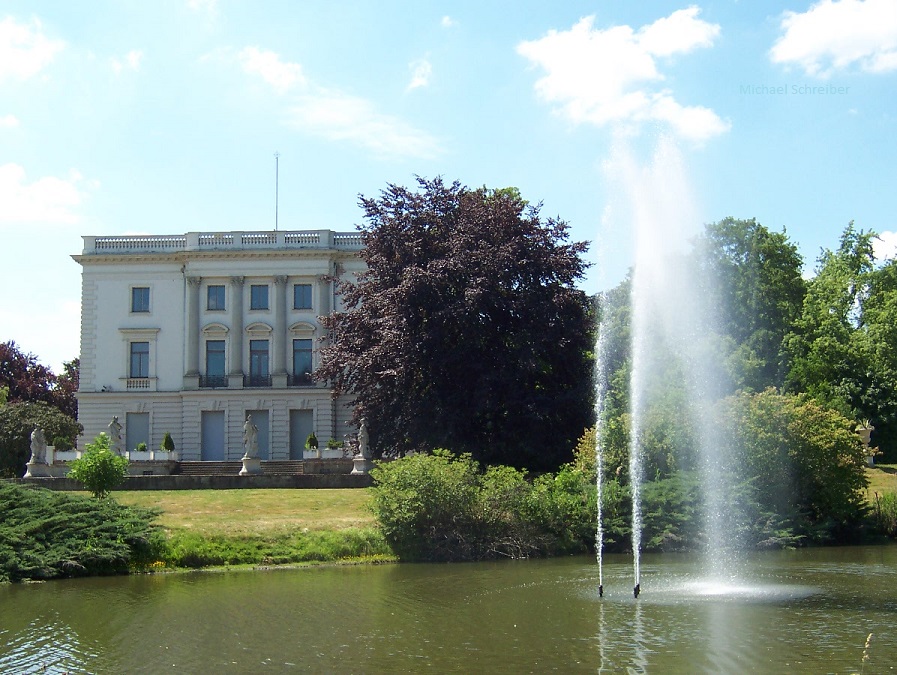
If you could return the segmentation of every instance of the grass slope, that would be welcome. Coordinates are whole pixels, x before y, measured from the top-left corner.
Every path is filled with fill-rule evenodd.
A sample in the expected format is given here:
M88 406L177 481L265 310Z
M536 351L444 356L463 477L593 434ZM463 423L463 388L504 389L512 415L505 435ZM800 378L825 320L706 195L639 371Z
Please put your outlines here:
M114 497L123 504L162 509L157 522L168 534L168 550L164 562L167 566L196 567L231 565L260 565L392 559L392 555L367 507L371 497L368 490L338 490L241 489L237 490L137 491L117 491Z

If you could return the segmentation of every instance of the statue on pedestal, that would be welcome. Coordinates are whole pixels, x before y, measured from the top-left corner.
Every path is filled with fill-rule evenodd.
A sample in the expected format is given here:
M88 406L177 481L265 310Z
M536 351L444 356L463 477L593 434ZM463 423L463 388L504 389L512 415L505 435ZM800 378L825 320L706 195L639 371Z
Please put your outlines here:
M366 418L362 418L360 424L357 437L358 447L358 453L353 459L353 468L350 473L356 475L369 473L374 464L371 460L372 455L370 449Z
M29 463L34 464L46 464L46 452L47 446L43 430L38 426L32 431L30 448L32 453Z
M358 447L360 456L365 459L371 459L372 456L369 445L369 434L367 428L366 418L362 418L360 424L358 435Z
M121 456L123 455L123 443L121 434L122 426L119 422L117 416L113 416L112 420L108 426L110 442L110 450L115 454Z
M246 420L243 426L243 437L244 457L249 458L258 458L258 427L252 421L252 416L248 414Z

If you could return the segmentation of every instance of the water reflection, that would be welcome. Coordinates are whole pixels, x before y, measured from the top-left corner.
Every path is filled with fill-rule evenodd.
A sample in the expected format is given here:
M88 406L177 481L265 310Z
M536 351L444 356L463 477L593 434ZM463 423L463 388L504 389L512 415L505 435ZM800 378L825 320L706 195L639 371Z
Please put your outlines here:
M632 598L630 559L608 556L604 563L605 598L597 597L598 572L593 558L454 565L398 565L263 572L175 575L68 581L36 585L0 587L0 672L154 673L164 669L185 672L420 672L543 672L720 673L749 671L806 673L859 671L866 634L875 633L866 672L886 672L897 660L897 647L892 628L897 617L897 547L758 554L750 559L751 576L737 586L702 586L693 560L685 556L643 557L641 598Z

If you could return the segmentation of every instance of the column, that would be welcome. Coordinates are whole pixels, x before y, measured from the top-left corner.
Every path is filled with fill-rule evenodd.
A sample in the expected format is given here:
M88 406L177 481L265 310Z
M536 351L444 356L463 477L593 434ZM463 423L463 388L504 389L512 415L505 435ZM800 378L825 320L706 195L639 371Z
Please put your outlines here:
M285 365L287 361L287 330L286 323L288 295L286 291L288 276L275 276L273 305L274 315L272 342L272 387L277 388L285 388L287 384L287 371Z
M230 366L228 388L243 388L243 336L244 332L243 291L244 277L239 276L230 278L231 294L231 323Z
M332 282L329 275L321 275L318 279L318 307L317 314L320 316L327 316L332 310L331 304L332 290Z
M186 277L186 295L185 360L186 370L183 385L183 389L197 389L199 385L199 351L200 297L201 277Z

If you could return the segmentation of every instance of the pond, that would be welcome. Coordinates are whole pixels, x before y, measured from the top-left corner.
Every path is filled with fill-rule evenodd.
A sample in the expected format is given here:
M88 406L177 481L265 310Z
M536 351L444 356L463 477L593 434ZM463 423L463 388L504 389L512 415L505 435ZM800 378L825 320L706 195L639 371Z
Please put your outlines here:
M830 673L892 673L897 666L897 546L812 549L748 554L746 578L724 586L705 585L695 577L696 561L687 555L642 556L640 599L633 599L631 559L606 555L603 599L598 596L598 569L591 557L467 564L351 566L287 570L150 575L72 580L0 587L0 673L299 672L431 672ZM863 664L864 643L871 632L867 663Z

